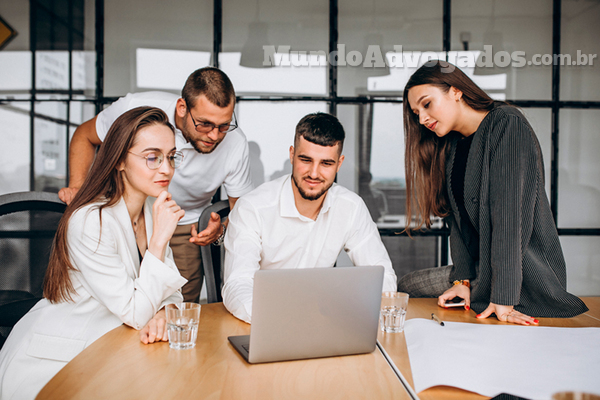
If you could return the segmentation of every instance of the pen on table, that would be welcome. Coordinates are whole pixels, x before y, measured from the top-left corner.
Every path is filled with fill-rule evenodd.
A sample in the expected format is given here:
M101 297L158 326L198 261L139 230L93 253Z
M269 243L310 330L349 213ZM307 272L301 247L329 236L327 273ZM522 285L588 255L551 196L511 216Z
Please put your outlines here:
M442 326L445 326L443 321L441 321L433 312L431 315L431 318Z

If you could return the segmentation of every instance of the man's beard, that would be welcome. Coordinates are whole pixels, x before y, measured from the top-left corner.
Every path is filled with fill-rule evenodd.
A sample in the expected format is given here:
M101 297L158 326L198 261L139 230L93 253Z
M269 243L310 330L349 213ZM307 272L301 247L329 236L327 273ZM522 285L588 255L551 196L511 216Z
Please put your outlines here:
M303 199L311 201L313 201L317 200L327 192L332 185L334 183L332 182L327 186L323 188L320 192L311 195L305 192L300 186L295 176L292 173L292 180L298 191Z
M185 123L184 127L185 128L181 130L183 137L187 140L185 141L189 142L198 153L207 154L212 153L222 141L216 142L212 148L207 150L199 146L198 142L200 141L191 137L187 132L187 127L188 129L187 123Z

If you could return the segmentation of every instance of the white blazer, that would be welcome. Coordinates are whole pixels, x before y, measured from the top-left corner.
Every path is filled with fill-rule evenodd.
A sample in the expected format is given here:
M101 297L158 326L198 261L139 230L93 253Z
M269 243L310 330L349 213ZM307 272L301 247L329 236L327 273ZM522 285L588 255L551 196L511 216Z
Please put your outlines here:
M104 208L100 216L96 204L85 206L73 214L69 221L67 242L72 264L78 270L69 272L75 291L72 302L51 303L43 298L16 324L0 352L0 399L33 399L48 381L69 361L98 338L123 323L140 330L164 305L184 301L179 290L187 281L180 274L173 260L171 249L167 248L164 263L147 251L140 266L138 250L128 211L122 198L115 206ZM148 198L144 207L147 239L152 237L152 203Z

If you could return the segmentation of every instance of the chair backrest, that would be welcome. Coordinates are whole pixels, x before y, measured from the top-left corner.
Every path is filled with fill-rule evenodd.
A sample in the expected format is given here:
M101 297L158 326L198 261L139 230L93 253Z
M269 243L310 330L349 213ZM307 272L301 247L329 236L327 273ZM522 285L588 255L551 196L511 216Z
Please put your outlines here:
M52 211L54 212L63 213L66 208L66 204L60 200L57 194L46 192L33 192L19 192L0 195L0 216L21 211L35 210Z
M207 291L207 303L222 302L221 290L222 284L222 274L224 258L224 250L223 246L215 246L211 244L206 246L201 246L201 256ZM226 218L230 211L228 200L223 200L213 204L205 209L202 213L199 219L199 227L198 231L202 231L207 227L212 212L219 214L222 221Z
M60 201L57 194L44 192L18 192L0 196L0 336L7 333L10 329L43 295L43 280L47 267L53 239L59 222L67 205Z

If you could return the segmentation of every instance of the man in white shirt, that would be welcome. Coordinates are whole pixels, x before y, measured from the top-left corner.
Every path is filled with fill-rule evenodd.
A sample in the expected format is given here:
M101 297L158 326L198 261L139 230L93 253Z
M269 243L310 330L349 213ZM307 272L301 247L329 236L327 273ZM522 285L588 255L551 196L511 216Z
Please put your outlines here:
M231 209L238 198L252 189L249 168L249 154L247 141L244 134L237 126L234 115L235 91L229 78L219 69L208 67L193 72L188 78L183 88L181 98L174 94L162 92L145 92L125 95L92 119L80 125L74 133L69 150L70 178L69 187L61 189L58 196L68 204L83 182L94 159L96 147L101 144L113 122L124 112L139 106L153 106L165 111L176 131L176 148L184 154L183 162L172 179L169 190L173 198L185 212L170 242L176 265L188 282L181 290L185 301L198 301L203 277L201 266L200 246L222 241L225 229L221 224L219 216L214 212L206 229L198 233L197 221L201 213L211 202L213 196L221 184L226 189Z
M396 277L389 257L376 227L363 200L356 194L334 183L335 176L343 162L342 148L345 135L342 126L334 116L322 113L306 115L297 125L294 143L290 148L290 160L292 164L292 173L266 183L240 198L229 216L229 225L225 238L224 285L222 291L224 306L236 317L250 324L252 307L253 276L260 269L305 268L322 268L333 267L340 252L343 248L355 265L382 265L385 269L383 291L396 291Z

